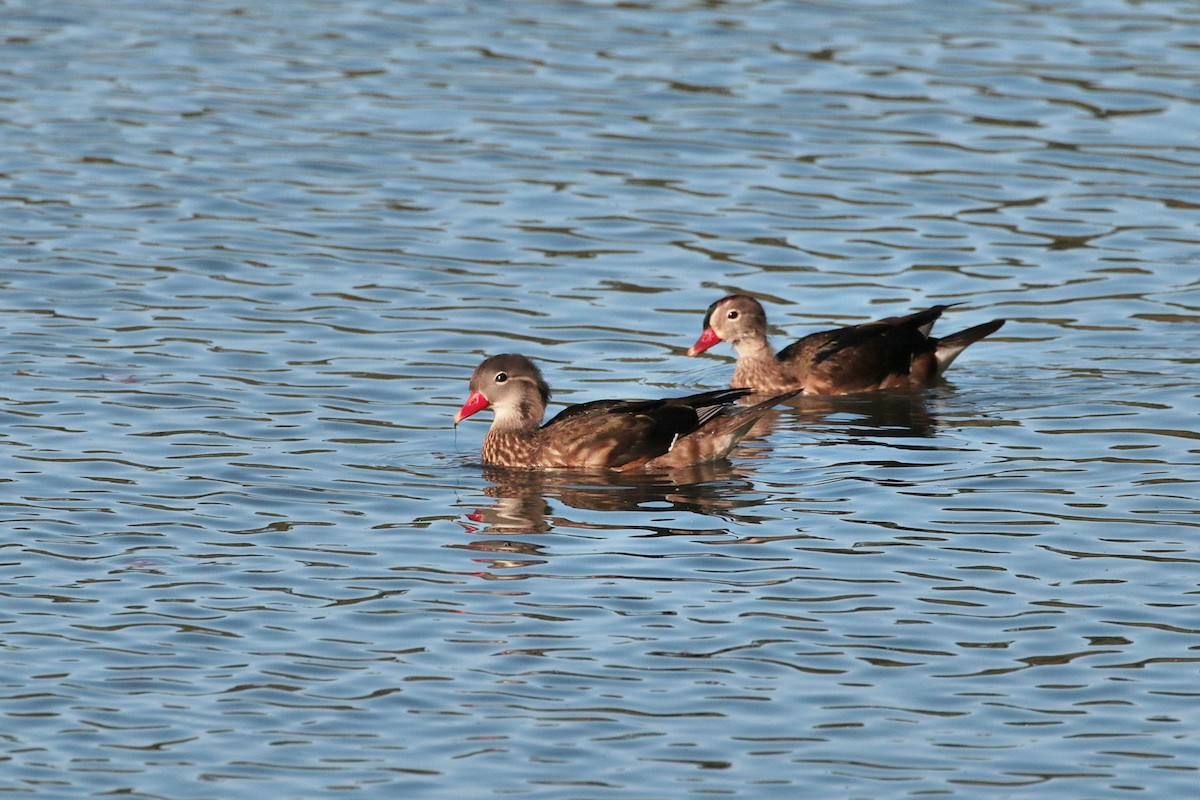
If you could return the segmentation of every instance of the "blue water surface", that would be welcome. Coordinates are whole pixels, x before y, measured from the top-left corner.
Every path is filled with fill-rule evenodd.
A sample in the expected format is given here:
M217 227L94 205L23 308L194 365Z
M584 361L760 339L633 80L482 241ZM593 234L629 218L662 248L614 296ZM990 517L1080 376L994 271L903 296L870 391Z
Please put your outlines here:
M190 800L237 797L590 798L1083 798L1192 796L1200 767L1200 490L1200 276L1197 9L1187 2L901 3L675 2L70 2L3 4L0 81L0 335L0 795L43 798L120 796ZM780 410L726 462L665 475L505 474L478 463L487 414L452 428L471 370L487 354L518 351L538 360L562 402L689 393L729 383L729 345L686 359L709 303L734 290L763 299L778 346L806 333L950 302L942 333L1002 317L1006 327L959 358L945 384L913 396L808 400Z

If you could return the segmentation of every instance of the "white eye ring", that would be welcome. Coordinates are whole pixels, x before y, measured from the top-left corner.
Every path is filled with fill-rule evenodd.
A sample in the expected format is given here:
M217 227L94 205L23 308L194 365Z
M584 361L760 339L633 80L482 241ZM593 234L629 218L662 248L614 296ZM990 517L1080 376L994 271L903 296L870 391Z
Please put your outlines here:
M503 383L507 381L509 376L506 372L502 371L497 373L494 379L496 383Z
M731 320L738 318L739 314L738 310L730 310L727 314L727 318Z

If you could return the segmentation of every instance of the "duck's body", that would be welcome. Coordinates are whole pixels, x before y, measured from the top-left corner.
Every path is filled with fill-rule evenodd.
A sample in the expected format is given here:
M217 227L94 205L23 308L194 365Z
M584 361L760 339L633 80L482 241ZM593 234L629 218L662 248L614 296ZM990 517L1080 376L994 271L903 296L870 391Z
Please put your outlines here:
M721 341L730 341L739 356L730 385L749 387L759 394L800 390L809 395L836 395L892 389L919 389L933 384L967 346L998 330L1006 320L994 320L939 339L929 335L934 323L949 306L941 304L913 314L810 334L776 353L768 342L766 316L760 302L746 295L730 295L711 305L706 316L703 333L687 354L694 356Z
M675 468L721 459L740 441L765 411L785 397L772 398L735 414L729 413L738 399L751 393L750 389L729 389L658 400L601 400L567 407L547 423L540 424L551 393L538 368L522 355L508 354L489 357L475 370L470 383L470 396L455 416L455 423L485 408L492 407L496 416L482 444L482 461L491 465L531 469L608 469L621 471L638 468Z

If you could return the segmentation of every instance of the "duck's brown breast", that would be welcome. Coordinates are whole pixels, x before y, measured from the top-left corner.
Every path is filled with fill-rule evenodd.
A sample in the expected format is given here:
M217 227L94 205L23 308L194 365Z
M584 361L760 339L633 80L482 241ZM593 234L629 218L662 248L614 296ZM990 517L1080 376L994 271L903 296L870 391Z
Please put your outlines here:
M491 430L484 438L481 451L481 457L484 463L512 467L528 467L539 466L542 445L537 431L502 431Z

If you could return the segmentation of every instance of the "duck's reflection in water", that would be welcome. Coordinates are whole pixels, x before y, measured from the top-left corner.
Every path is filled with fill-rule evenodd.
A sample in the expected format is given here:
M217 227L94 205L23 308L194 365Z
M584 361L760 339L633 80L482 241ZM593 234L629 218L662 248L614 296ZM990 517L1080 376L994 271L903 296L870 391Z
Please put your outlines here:
M483 474L488 483L482 493L496 501L466 514L468 530L482 530L492 534L545 532L560 526L575 529L599 529L610 526L577 520L569 520L556 515L554 507L587 511L621 511L654 510L731 517L740 499L753 492L753 484L727 460L666 471L617 473L613 472L557 471L543 472L484 466Z
M835 434L838 440L869 438L932 438L937 434L938 422L930 406L931 399L928 391L902 392L896 391L837 396L797 396L785 404L781 420L778 415L768 421L772 427L788 424L798 425L817 434Z

